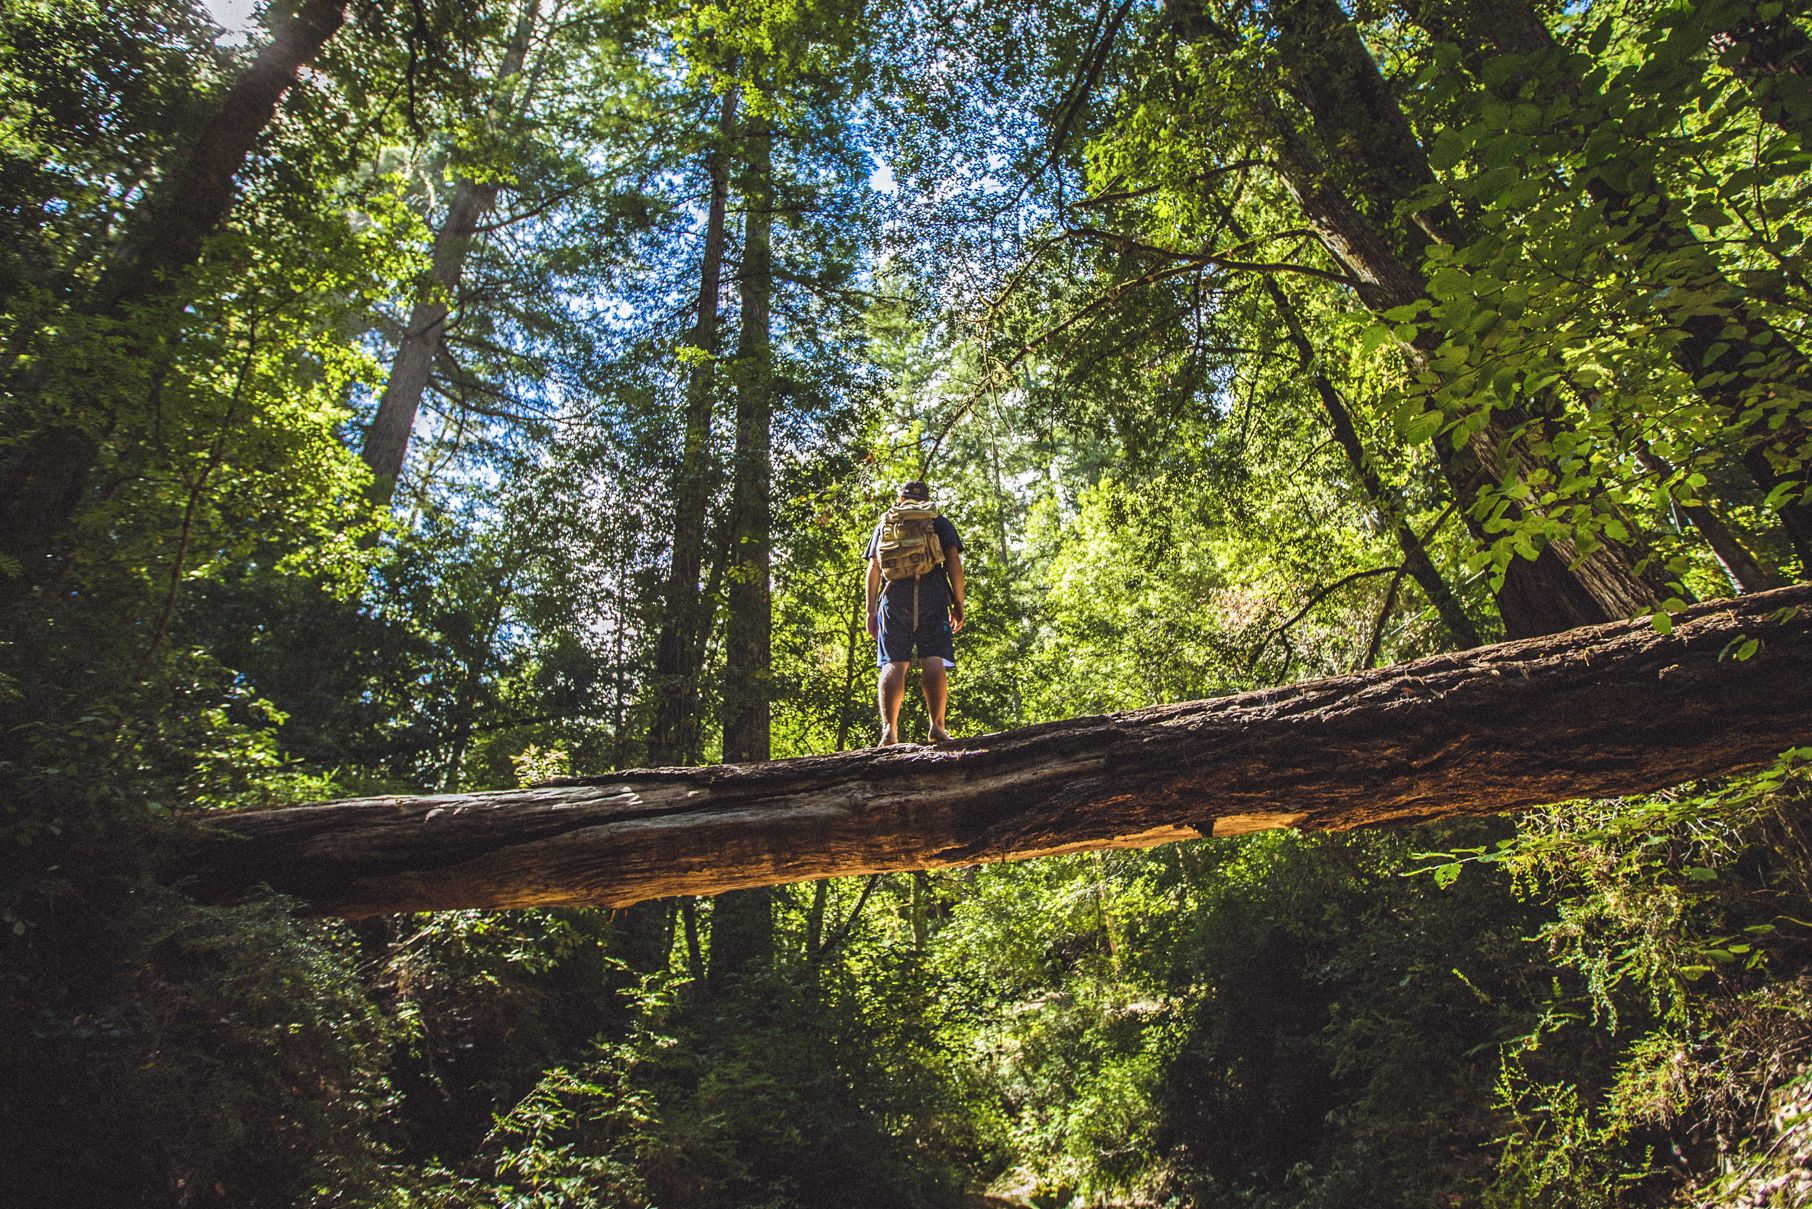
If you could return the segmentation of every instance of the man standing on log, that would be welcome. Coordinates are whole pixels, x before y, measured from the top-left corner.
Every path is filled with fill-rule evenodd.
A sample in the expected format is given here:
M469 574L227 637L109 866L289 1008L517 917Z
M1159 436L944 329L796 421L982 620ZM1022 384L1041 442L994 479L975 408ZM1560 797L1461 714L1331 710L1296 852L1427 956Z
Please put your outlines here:
M896 503L878 522L866 552L867 631L877 639L878 695L882 746L898 743L898 720L909 666L915 647L921 664L922 689L929 716L929 742L948 740L945 724L949 670L955 667L953 635L963 627L964 578L961 557L962 543L953 525L932 505L928 484L914 479L900 486Z

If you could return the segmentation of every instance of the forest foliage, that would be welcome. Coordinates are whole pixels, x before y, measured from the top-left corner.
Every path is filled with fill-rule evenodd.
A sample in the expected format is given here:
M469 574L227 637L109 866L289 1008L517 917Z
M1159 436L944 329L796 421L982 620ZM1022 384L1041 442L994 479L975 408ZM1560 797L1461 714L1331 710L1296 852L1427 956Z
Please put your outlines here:
M1625 617L1802 580L1812 568L1811 23L1779 0L1258 0L815 0L269 0L237 31L192 0L0 0L0 1017L0 1187L21 1205L954 1206L981 1192L1032 1206L1591 1206L1812 1204L1812 747L1735 780L1415 831L1245 837L590 911L455 912L349 923L308 919L280 898L207 906L161 876L168 854L217 812L390 791L485 789L644 765L828 753L873 743L874 644L864 630L861 548L900 480L927 477L964 538L967 599L950 723L957 735L1256 688Z

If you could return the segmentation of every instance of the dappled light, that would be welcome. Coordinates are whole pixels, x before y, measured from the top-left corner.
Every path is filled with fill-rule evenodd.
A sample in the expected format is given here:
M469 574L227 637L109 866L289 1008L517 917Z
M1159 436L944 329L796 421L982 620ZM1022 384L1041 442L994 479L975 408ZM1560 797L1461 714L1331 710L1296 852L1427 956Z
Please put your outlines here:
M1732 0L1537 5L1517 0L1100 0L369 0L0 0L0 1015L0 1188L29 1205L957 1209L1770 1206L1812 1202L1812 279L1812 28L1800 6Z

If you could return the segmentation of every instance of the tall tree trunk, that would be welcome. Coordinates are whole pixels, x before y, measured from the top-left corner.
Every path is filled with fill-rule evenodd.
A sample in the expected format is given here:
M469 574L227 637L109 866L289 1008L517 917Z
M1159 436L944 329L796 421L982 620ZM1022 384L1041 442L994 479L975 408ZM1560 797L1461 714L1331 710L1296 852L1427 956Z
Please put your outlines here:
M680 911L683 923L683 932L686 948L687 971L694 981L702 981L706 975L703 951L698 924L696 897L683 895L680 900Z
M843 690L838 696L836 751L847 750L849 737L861 706L857 699L856 688L858 663L857 658L863 628L864 598L859 594L853 594L846 626L846 655Z
M803 949L803 956L807 963L814 963L823 941L823 925L830 884L830 879L821 879L813 883L812 894L807 915Z
M654 700L648 743L649 761L659 766L692 763L698 754L698 651L701 647L704 610L699 591L707 513L713 477L710 465L715 360L718 348L720 293L731 153L739 91L732 85L721 100L716 143L705 157L710 190L701 262L696 324L689 345L701 355L690 367L686 395L686 416L681 463L674 486L675 516L662 618L657 637L653 686Z
M171 302L177 279L199 260L205 239L216 231L236 197L235 179L261 134L269 127L285 94L344 23L348 0L306 0L279 28L230 89L181 167L158 183L140 207L135 233L101 279L91 314L118 314L123 308L159 297Z
M495 180L477 181L462 172L457 177L447 211L435 239L429 270L421 282L374 419L366 435L361 455L373 473L375 497L388 501L401 474L420 402L430 380L435 356L444 338L446 325L478 227L495 205L501 187ZM539 11L539 0L526 0L493 82L488 118L493 128L516 108L519 81Z
M761 763L771 759L771 457L772 130L766 119L749 122L743 195L745 203L743 252L739 281L740 331L735 363L737 394L736 431L733 463L731 560L728 575L722 727L725 763ZM773 890L765 887L724 894L715 902L709 975L714 981L770 963L773 957Z
M98 319L121 320L133 309L155 304L167 312L177 312L188 301L182 279L200 259L205 240L218 229L235 197L237 175L301 71L344 24L347 0L307 0L275 33L233 85L181 164L154 184L130 222L130 231L81 313ZM0 492L0 556L17 564L16 574L0 573L0 610L9 610L52 575L50 565L89 486L104 435L125 401L114 396L110 365L67 381L77 425L54 420L33 434L5 470ZM169 353L128 329L125 344L110 355L113 362Z
M617 547L616 567L612 585L613 664L612 751L612 768L625 768L628 750L626 728L626 686L627 674L626 655L628 619L623 605L628 596L629 544L621 534L613 534Z
M1382 225L1382 239L1366 236L1358 211L1350 206L1326 211L1350 235L1349 246L1376 263L1378 278L1391 295L1376 310L1406 305L1428 294L1421 268L1432 240L1458 244L1470 238L1465 225L1444 206L1426 211L1415 204L1417 195L1435 183L1425 153L1352 20L1334 0L1291 0L1277 8L1278 44L1292 91L1311 115L1315 137L1337 161L1342 177L1357 181L1359 195ZM1664 594L1660 584L1638 574L1636 555L1608 540L1583 556L1567 537L1544 544L1535 560L1512 558L1497 597L1508 635L1515 638L1623 617L1654 608ZM1433 443L1470 521L1476 522L1479 489L1522 474L1533 461L1515 434L1541 423L1550 428L1566 422L1553 400L1536 399L1534 413L1520 404L1496 408L1466 450L1456 451L1443 439ZM1290 127L1279 115L1284 151L1300 178L1324 195L1335 187L1325 172L1316 173L1313 152L1288 136ZM1424 363L1440 345L1440 336L1424 328L1412 350ZM1511 505L1502 515L1513 523L1523 517L1521 506ZM1372 270L1355 263L1363 279ZM1398 292L1413 280L1412 294ZM1414 224L1400 216L1416 213Z
M1428 295L1421 265L1432 239L1460 240L1459 220L1440 209L1406 222L1404 202L1433 180L1424 153L1352 23L1333 0L1292 0L1274 10L1279 26L1276 45L1288 85L1312 117L1315 142L1339 160L1337 176L1283 112L1262 93L1254 96L1279 175L1328 251L1354 274L1362 301L1377 313L1414 303ZM1627 616L1654 607L1659 593L1636 573L1629 552L1607 543L1583 557L1564 539L1543 546L1535 559L1512 558L1496 599L1508 636L1523 637ZM1498 410L1460 451L1439 439L1433 447L1475 539L1486 540L1480 516L1489 486L1500 482L1526 458L1510 435L1531 417L1513 408ZM1166 0L1174 24L1184 37L1204 37L1216 30L1196 0ZM1439 346L1439 338L1424 329L1408 351L1425 365ZM1514 503L1503 512L1513 523L1522 517ZM1344 191L1350 181L1359 204Z
M688 377L681 463L674 486L675 507L674 526L652 684L654 702L646 750L648 761L658 766L689 765L700 759L701 708L698 679L709 637L713 602L727 554L714 559L710 584L701 591L709 509L715 478L710 446L714 416L715 367L719 344L722 266L726 242L726 220L739 91L732 82L721 101L715 142L704 158L710 188L701 258L696 322L689 346L703 355L691 364ZM667 951L656 952L647 939L657 920L651 908L644 904L624 911L620 923L626 958L637 970L651 970L670 960ZM693 978L703 977L695 904L689 899L681 905Z
M1717 313L1707 313L1699 303L1669 318L1684 338L1669 342L1669 355L1705 401L1718 410L1742 440L1741 462L1764 493L1800 476L1782 473L1776 463L1804 433L1804 423L1790 420L1782 431L1770 432L1764 395L1777 394L1779 385L1801 392L1812 379L1812 358L1777 335L1743 290L1729 279L1714 254L1695 237L1684 214L1641 163L1628 161L1628 186L1613 183L1603 173L1587 171L1582 181L1589 195L1604 209L1607 226L1636 261L1666 262L1669 281L1682 275L1722 296ZM1523 0L1410 0L1411 15L1435 37L1455 42L1472 72L1482 79L1486 62L1507 55L1527 56L1548 100L1561 96L1591 104L1586 82L1535 9ZM1802 566L1802 574L1812 575L1812 506L1793 498L1780 509L1780 518ZM1687 289L1684 296L1698 300L1700 292Z

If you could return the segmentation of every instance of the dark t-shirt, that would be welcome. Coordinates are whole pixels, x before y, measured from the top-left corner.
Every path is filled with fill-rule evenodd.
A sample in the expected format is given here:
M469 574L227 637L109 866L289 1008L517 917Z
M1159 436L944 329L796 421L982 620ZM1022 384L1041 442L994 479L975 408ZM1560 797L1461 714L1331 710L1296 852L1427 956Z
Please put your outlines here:
M918 606L921 617L947 608L951 599L946 571L940 568L918 579ZM913 602L914 580L904 579L883 585L885 598L891 606L911 609ZM933 520L933 527L947 558L952 551L962 551L963 545L952 523L941 514ZM866 561L875 558L882 524L878 521L864 555Z

